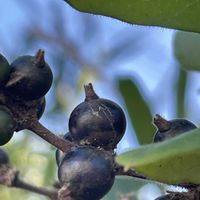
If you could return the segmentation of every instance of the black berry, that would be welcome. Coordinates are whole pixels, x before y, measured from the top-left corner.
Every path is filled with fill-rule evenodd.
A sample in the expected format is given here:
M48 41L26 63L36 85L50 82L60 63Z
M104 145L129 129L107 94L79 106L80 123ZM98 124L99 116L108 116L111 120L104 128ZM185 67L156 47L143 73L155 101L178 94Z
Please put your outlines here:
M154 136L153 142L158 142L163 141L169 138L171 138L189 131L197 128L197 126L191 122L185 119L177 119L169 120L169 121L163 118L159 115L157 114L155 117L153 122L154 124L157 128L158 129Z
M59 165L63 158L65 154L65 153L58 149L56 151L56 161L57 165ZM70 132L66 133L63 137L64 139L69 141L72 142L73 142L73 140L71 136Z
M173 196L169 194L169 195L163 195L163 196L161 196L153 200L173 200ZM176 196L174 195L174 197ZM178 200L178 198L176 200ZM175 199L174 199L175 200Z
M11 112L8 108L4 106L0 106L0 145L3 145L7 143L12 137L14 133L15 125L15 124L12 113Z
M35 56L31 56L27 55L18 57L12 64L11 62L11 72L10 77L7 83L6 84L6 90L10 95L16 99L31 100L38 99L42 97L47 93L51 86L53 78L52 72L49 66L45 61L44 56L44 51L40 50L36 53L36 55Z
M83 147L78 147L67 154L65 156L61 162L58 169L58 177L61 183L67 185L71 193L71 197L77 200L98 200L104 196L111 188L114 182L115 177L113 167L113 161L112 157L108 153L90 146L81 146Z
M8 80L9 74L11 70L11 66L9 64L7 60L4 56L0 54L0 86L4 85L7 80Z
M94 91L91 83L85 86L85 92L86 96L85 101L77 106L72 112L69 119L69 130L71 133L73 139L77 142L82 145L91 145L93 146L111 149L115 148L117 144L123 136L125 132L126 124L126 120L125 115L122 109L114 102L107 99L103 99L98 97Z
M0 149L0 165L4 164L8 164L9 162L9 157L7 153L1 148Z

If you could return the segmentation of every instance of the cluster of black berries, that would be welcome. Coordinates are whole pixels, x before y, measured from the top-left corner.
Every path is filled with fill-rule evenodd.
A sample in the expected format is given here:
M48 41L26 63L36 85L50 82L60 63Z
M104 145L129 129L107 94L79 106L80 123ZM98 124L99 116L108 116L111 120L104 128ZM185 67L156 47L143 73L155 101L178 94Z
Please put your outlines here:
M14 131L18 131L24 127L22 126L26 123L26 119L23 119L23 113L28 112L30 101L33 112L31 113L37 115L38 120L42 115L45 108L45 94L47 93L51 86L53 78L52 72L49 66L44 59L44 51L38 50L35 56L30 56L28 55L19 57L10 64L4 56L0 54L0 123L0 145L4 145L12 138ZM27 106L28 110L25 110ZM22 111L22 113L19 112Z
M115 175L115 166L113 152L116 146L123 136L126 128L126 119L123 111L115 102L105 99L99 98L93 89L91 82L83 88L85 88L85 101L79 104L72 112L69 119L69 131L63 138L73 143L77 146L69 153L64 153L59 150L56 151L56 159L58 166L58 177L61 183L68 187L72 197L77 200L97 200L104 196L110 189L114 183Z
M12 138L14 131L29 129L36 133L41 132L38 135L51 142L55 139L54 145L59 147L56 153L56 161L58 165L58 177L62 188L66 187L69 195L71 199L82 200L97 200L104 196L110 189L114 182L117 166L114 159L115 155L114 150L125 133L126 121L123 110L115 102L105 99L99 98L95 92L91 83L84 87L86 96L85 101L78 105L72 112L69 119L69 131L64 137L64 139L58 137L48 131L37 120L42 116L45 106L45 95L51 87L53 77L52 72L49 66L45 61L44 56L44 51L39 50L34 57L28 55L19 57L10 64L8 62L4 56L0 55L0 123L0 146L5 144ZM64 146L58 145L60 141ZM64 150L63 153L60 149Z
M114 160L115 156L114 150L125 133L126 125L126 119L123 110L115 102L105 99L99 98L95 92L91 83L85 86L85 101L79 104L72 112L69 119L69 132L65 135L63 139L56 136L49 131L38 122L44 111L45 107L45 95L51 87L53 77L51 69L44 59L44 51L39 50L34 57L28 55L19 57L10 64L4 56L0 55L0 145L4 145L12 138L14 131L26 129L32 130L47 141L60 148L56 152L56 160L58 167L58 177L62 188L60 190L61 199L86 200L98 200L104 196L111 188L114 182L115 177L118 173L121 166L117 165ZM159 115L156 115L153 122L157 129L153 142L160 142L172 137L182 134L197 127L190 121L183 119L166 120ZM7 155L0 148L0 164L9 162ZM137 177L135 173L131 175Z

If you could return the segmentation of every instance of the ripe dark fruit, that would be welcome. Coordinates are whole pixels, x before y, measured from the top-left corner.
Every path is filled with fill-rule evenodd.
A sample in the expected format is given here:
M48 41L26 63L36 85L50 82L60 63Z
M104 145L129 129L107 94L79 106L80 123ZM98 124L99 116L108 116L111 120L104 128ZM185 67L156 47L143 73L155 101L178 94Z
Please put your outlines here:
M59 165L63 158L65 154L65 153L58 149L56 151L56 161L57 165ZM63 137L64 139L69 141L72 142L73 141L71 136L70 132L67 132Z
M91 145L97 147L101 147L107 149L114 149L123 136L125 132L126 124L126 120L125 115L122 109L117 104L112 101L105 99L99 98L94 91L91 83L85 86L85 92L86 96L85 101L77 106L72 112L69 119L69 130L71 133L73 139L77 142L82 145Z
M173 200L173 196L171 195L164 195L162 196L161 196L155 199L156 200ZM175 195L174 194L174 196L175 196ZM175 200L175 199L174 198L174 200ZM178 200L178 199L177 198L177 200Z
M155 117L153 122L154 124L157 128L158 129L154 136L153 142L158 142L166 140L166 139L174 137L189 131L197 128L197 126L191 122L185 119L179 119L169 120L169 121L163 118L159 115L157 114Z
M67 185L71 194L71 198L78 200L98 200L102 198L111 188L114 182L115 177L113 167L113 161L112 157L108 153L90 146L81 146L83 147L78 147L67 154L65 156L61 162L58 169L58 177L61 183Z
M8 164L9 162L9 157L7 153L1 148L0 149L0 165L4 164Z
M37 111L37 115L38 119L40 119L44 112L46 106L46 102L45 97L42 97L40 101L38 102Z
M15 123L13 117L13 116L9 109L4 106L0 106L0 145L4 145L5 144L12 138L14 131L15 127Z
M6 84L6 90L10 95L16 99L28 100L32 100L41 98L42 97L47 93L51 86L53 78L52 72L49 66L45 61L44 56L44 51L40 50L35 54L37 55L33 56L29 56L29 55L18 57L11 65L12 69L11 70L10 78Z
M6 58L2 55L0 53L0 86L4 85L5 83L8 79L11 68L11 67L8 62Z

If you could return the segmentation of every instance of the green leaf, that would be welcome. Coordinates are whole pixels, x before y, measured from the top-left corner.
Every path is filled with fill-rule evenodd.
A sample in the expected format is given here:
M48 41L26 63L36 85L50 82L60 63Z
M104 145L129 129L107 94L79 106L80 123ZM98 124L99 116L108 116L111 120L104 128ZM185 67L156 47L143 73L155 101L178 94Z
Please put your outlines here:
M43 177L44 185L47 185L52 184L52 180L56 179L55 178L56 165L55 160L55 155L54 157L55 151L50 151L49 153L45 153L44 152L43 157L44 155L47 161L47 163L45 167L45 171L43 175L44 175ZM41 153L40 155L42 155ZM53 153L53 157L52 155Z
M200 184L200 144L200 129L198 129L189 132L163 142L143 146L135 150L122 154L117 157L117 162L125 166L125 168L133 168L140 173L141 173L150 179L164 183L171 184L189 183Z
M200 58L199 54L200 50L200 34L195 33L181 32L177 32L175 36L174 45L174 53L182 68L188 70L200 70Z
M180 69L179 72L179 76L177 84L177 117L180 118L184 118L186 113L185 112L185 97L187 81L187 71Z
M110 200L121 199L120 196L121 195L129 195L137 194L137 191L143 186L149 182L143 180L130 177L122 176L118 176L117 178L116 176L115 182L111 190L103 199L104 200ZM134 195L134 198L130 198L136 200Z
M158 26L176 29L183 30L187 31L200 32L200 24L199 20L200 14L199 9L200 11L200 1L178 0L175 1L173 0L116 0L64 0L74 8L82 12L90 13L112 17L129 23L134 24L153 26Z
M151 143L152 141L153 136L155 132L155 129L151 123L152 121L152 116L148 105L141 94L140 91L137 86L132 80L128 79L124 80L119 80L119 88L122 95L126 104L127 108L132 124L133 125L138 139L140 143L140 144L144 144Z

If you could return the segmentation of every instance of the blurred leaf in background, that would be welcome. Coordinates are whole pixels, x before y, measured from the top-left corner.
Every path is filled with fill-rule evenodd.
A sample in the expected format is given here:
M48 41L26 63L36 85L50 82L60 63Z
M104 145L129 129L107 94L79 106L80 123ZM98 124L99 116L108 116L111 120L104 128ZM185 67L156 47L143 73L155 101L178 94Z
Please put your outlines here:
M194 98L198 101L199 94L198 89L199 91L198 80L198 76L200 68L200 60L199 56L200 46L200 35L196 33L192 33L180 31L177 31L175 35L173 45L174 43L174 54L180 68L179 78L177 84L177 113L178 117L186 117L191 113L188 113L188 106L195 107L197 106L191 106L193 103L187 101ZM192 91L191 87L189 87L192 83L194 89L195 88L194 83L196 83L197 87L196 91ZM191 98L188 98L190 94Z
M182 32L180 31L176 33L174 43L174 49L175 55L177 59L180 63L181 67L186 70L200 70L200 58L199 54L200 50L200 36L198 33L194 33Z
M188 75L187 71L186 71L181 68L180 68L179 72L179 76L177 82L177 107L176 105L177 109L177 117L179 118L183 118L187 117L186 108L185 100L186 94L186 90L188 79Z
M152 142L152 139L155 132L155 129L151 123L152 121L152 117L151 113L150 108L146 101L142 95L141 92L138 87L137 84L135 84L133 80L129 79L125 79L123 80L119 80L119 88L122 95L126 104L129 115L133 126L136 132L136 134L140 144L147 144Z

